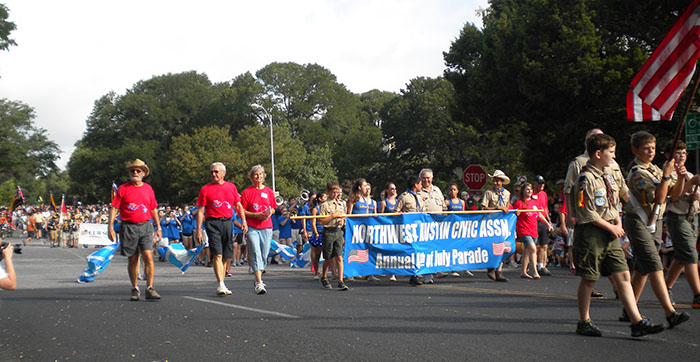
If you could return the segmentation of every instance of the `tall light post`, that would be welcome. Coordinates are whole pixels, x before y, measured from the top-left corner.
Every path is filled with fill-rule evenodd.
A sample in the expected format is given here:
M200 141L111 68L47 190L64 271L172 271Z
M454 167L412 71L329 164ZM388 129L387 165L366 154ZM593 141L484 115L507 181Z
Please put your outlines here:
M275 174L274 148L273 131L273 121L271 113L263 107L257 104L251 104L252 107L263 111L267 116L269 120L270 128L270 145L271 163L272 185L272 190L276 195Z

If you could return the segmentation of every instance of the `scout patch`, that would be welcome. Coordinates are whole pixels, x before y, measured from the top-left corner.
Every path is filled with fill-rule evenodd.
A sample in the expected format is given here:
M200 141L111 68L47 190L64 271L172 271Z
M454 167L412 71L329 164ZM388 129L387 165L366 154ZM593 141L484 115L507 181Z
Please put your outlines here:
M616 184L614 178L609 174L605 174L605 178L606 177L608 181L611 186L615 186Z
M601 188L594 191L594 196L597 197L604 197L606 194L606 190L603 188Z
M605 206L606 202L606 198L604 197L595 197L594 200L595 205L599 207L601 207Z

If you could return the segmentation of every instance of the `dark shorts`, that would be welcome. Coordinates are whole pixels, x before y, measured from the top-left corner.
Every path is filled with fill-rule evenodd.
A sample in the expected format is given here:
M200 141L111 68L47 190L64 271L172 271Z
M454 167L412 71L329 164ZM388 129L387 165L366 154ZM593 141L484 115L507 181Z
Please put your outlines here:
M309 242L311 246L316 247L322 247L323 243L322 240L322 236L320 235L317 237L313 236L313 234L311 234L311 235L309 238Z
M669 233L673 242L673 247L674 251L673 256L675 261L679 264L693 264L698 263L698 254L696 246L697 242L697 216L692 214L688 221L687 216L666 212L665 219L667 223Z
M245 240L242 232L237 234L233 234L234 240L234 241L236 244L240 244L245 245Z
M618 239L613 237L609 232L590 224L584 224L575 226L573 249L573 259L576 270L576 275L588 280L597 280L602 276L608 276L615 273L628 271L628 267Z
M324 228L321 238L322 238L322 245L323 257L327 260L337 256L341 256L342 258L343 253L344 243L344 239L343 230L340 228Z
M153 224L146 222L139 224L132 224L123 222L119 228L120 252L122 256L133 256L137 255L141 252L153 249Z
M223 219L207 218L205 221L205 228L208 238L209 248L212 258L215 255L221 255L225 258L228 259L232 258L233 254L232 225L232 221L229 219Z
M536 241L536 245L541 247L549 245L548 227L545 223L539 220L537 222L537 228L538 236L535 241Z
M638 216L633 214L626 214L623 221L624 229L630 241L630 244L634 258L634 270L639 272L643 275L653 272L663 270L663 267L659 253L661 245L662 221L657 219L656 230L652 235Z

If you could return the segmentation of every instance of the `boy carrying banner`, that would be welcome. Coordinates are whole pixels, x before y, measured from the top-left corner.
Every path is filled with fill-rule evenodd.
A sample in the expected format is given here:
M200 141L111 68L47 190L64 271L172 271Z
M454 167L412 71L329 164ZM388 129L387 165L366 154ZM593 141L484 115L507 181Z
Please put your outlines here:
M582 169L574 190L577 192L576 215L578 216L573 246L573 255L577 275L581 277L577 294L579 317L576 333L587 336L602 336L601 332L590 320L590 308L591 292L596 281L602 276L612 275L617 286L620 299L631 321L631 334L635 337L658 333L664 330L664 325L654 324L641 316L637 307L625 258L618 239L624 235L618 209L619 201L619 189L624 180L616 180L609 174L603 172L615 157L616 142L610 135L598 134L591 137L587 142L587 149L590 159Z

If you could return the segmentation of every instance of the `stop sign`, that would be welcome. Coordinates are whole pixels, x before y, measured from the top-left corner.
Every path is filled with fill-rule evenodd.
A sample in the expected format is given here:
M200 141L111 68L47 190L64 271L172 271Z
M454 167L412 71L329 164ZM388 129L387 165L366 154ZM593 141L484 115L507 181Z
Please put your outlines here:
M471 190L480 190L485 184L487 175L481 166L477 165L470 165L464 170L463 177L463 181L466 186Z

